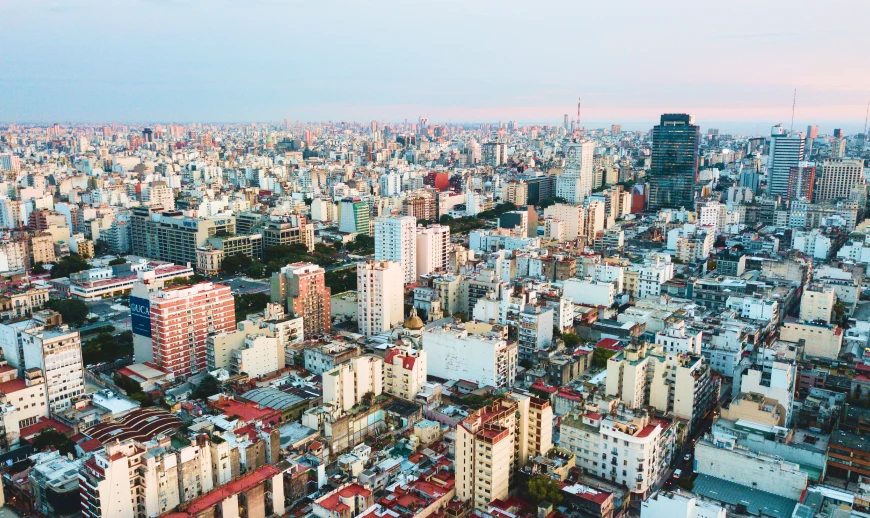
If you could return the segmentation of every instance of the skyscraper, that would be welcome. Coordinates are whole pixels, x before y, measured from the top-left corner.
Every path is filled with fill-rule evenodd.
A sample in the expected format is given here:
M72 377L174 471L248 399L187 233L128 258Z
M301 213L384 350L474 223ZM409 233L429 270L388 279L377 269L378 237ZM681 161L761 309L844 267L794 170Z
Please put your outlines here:
M693 208L695 186L698 172L700 128L694 124L694 116L687 114L665 114L661 116L660 124L653 128L653 141L650 173L649 174L649 199L648 210L654 211L663 208Z
M236 329L234 299L229 287L209 282L203 282L190 286L177 286L151 291L144 283L135 286L130 299L133 332L146 340L134 340L134 351L137 361L149 361L184 378L207 369L207 338L221 332L230 332ZM148 337L150 337L150 351L148 345Z
M432 225L425 228L418 228L416 231L416 245L417 277L430 273L447 268L448 264L447 254L450 242L450 230L448 226L436 225Z
M786 197L788 193L789 176L792 167L797 167L804 156L804 139L798 134L788 135L781 123L772 128L769 152L767 189L768 195L778 195Z
M395 261L402 266L404 283L409 284L415 282L417 278L416 238L415 234L416 226L416 218L409 216L389 216L374 219L374 233L375 249L374 258L378 261Z
M805 139L805 155L809 157L812 153L814 140L818 138L818 125L809 125L807 129L807 133Z
M864 190L866 183L863 173L863 161L851 159L835 159L823 161L817 175L819 179L812 200L817 203L826 202L841 199L851 199L852 191L857 188L859 193Z
M286 304L289 313L303 317L304 335L305 339L331 332L331 290L325 286L325 270L317 265L310 263L294 263L283 267L280 272L274 273L271 280L271 301Z
M807 162L802 162L797 166L790 168L789 182L788 186L787 199L792 200L804 200L813 201L813 191L815 183L816 171L815 163Z
M357 269L358 331L365 336L373 336L389 330L403 321L403 272L399 263L392 261L370 261L358 263Z
M573 141L567 145L565 150L566 164L562 174L556 179L556 196L564 198L568 204L582 204L591 193L593 181L593 165L594 143Z

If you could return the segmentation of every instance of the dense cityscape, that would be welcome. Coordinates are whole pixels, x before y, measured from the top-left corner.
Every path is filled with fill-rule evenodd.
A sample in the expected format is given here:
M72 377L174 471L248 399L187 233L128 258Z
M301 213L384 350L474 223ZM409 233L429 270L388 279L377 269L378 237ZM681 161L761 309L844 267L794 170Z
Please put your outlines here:
M650 131L584 127L579 108L557 124L446 124L427 121L304 123L286 118L281 124L11 125L0 127L0 276L0 441L5 509L11 516L380 518L870 516L870 360L870 289L864 287L869 255L867 180L870 151L865 133L777 125L763 135L728 135L686 114L664 114Z

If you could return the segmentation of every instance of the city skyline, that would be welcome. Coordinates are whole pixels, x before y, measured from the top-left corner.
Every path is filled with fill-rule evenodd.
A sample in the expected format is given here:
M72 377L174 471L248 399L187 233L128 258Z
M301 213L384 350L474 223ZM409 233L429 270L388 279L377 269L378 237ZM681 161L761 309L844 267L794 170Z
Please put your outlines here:
M860 24L870 5L814 10L812 25L805 22L810 2L793 2L787 11L772 5L740 1L721 12L683 1L666 10L636 2L630 10L604 5L553 4L546 6L476 2L472 7L444 1L435 10L389 2L361 5L338 3L336 10L313 4L263 1L238 6L223 2L205 9L199 1L140 1L117 5L99 0L65 0L43 5L15 3L0 5L0 14L12 22L0 37L6 51L6 64L0 72L0 84L6 93L0 101L0 119L10 123L175 121L234 122L297 120L412 120L421 114L433 121L560 123L565 112L573 119L576 96L583 98L582 126L591 127L620 123L627 129L651 129L661 113L692 113L700 125L744 134L761 133L778 122L790 126L792 93L798 89L794 128L817 124L829 131L837 126L850 134L863 130L870 73L858 64L867 37Z

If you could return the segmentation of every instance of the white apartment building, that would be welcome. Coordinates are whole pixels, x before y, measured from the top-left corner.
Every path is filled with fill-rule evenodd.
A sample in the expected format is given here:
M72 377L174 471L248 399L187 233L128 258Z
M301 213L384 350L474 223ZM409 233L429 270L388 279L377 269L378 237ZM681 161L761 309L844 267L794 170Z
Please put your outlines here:
M552 449L553 411L548 401L520 393L510 393L506 396L471 414L456 426L456 445L455 464L456 496L459 500L471 503L476 510L488 510L492 500L508 498L512 474L527 463L529 459L539 455L545 455Z
M604 202L600 200L590 200L585 207L586 212L585 229L585 234L590 243L594 240L598 232L603 231L607 227L606 220L606 206Z
M565 146L566 164L562 173L556 180L556 196L564 199L570 204L582 204L591 193L593 181L593 164L594 142L571 142Z
M823 260L827 259L831 251L832 242L830 238L826 236L817 228L807 231L796 229L792 230L792 243L791 248L799 251L815 259ZM848 242L838 253L838 257L858 259L859 257L863 258L861 245L857 247L858 252L855 254L852 248ZM870 248L868 248L866 256L870 263ZM857 257L852 257L853 255L857 255Z
M536 356L537 352L550 346L552 342L554 319L553 310L547 307L538 305L526 305L517 315L518 340L519 356L521 360L526 359L532 360Z
M25 366L27 369L38 368L42 370L47 388L46 396L49 409L52 413L68 408L85 394L84 374L80 334L78 330L73 330L65 325L51 328L38 328L31 331L27 330L22 335L22 346Z
M618 265L604 264L597 264L594 268L594 273L593 278L597 281L614 283L615 289L617 294L620 294L624 292L625 285L624 278L624 268Z
M775 400L785 409L785 427L791 424L796 378L796 368L793 361L783 358L775 358L773 359L766 359L761 362L750 367L742 376L740 386L740 393L760 393L763 397Z
M818 175L813 195L813 202L818 203L828 202L839 199L851 199L852 190L856 188L863 190L866 186L866 180L863 173L864 165L862 160L854 159L835 159L833 160L825 160L818 169Z
M732 296L726 300L726 307L737 312L741 318L756 320L779 321L779 305L778 301L748 296L744 297Z
M805 288L801 298L800 311L799 318L805 322L822 321L826 323L831 323L833 314L833 308L837 300L834 288L820 283L813 283Z
M245 373L251 378L258 378L285 368L286 362L285 348L276 337L259 334L245 336L242 346L232 351L229 364L231 374Z
M638 409L647 406L652 406L663 412L672 412L675 416L689 421L691 430L706 413L711 403L712 389L709 367L702 356L698 355L665 353L660 346L652 346L643 343L624 349L622 359L612 358L607 362L606 395L619 397L628 408Z
M384 384L383 376L384 372L384 361L378 357L366 355L354 358L338 366L322 375L323 385L323 405L333 408L335 414L342 414L360 403L364 395L370 393L376 396L382 393Z
M678 321L668 326L663 332L655 334L655 344L662 347L665 352L671 354L690 354L697 355L701 354L702 336L702 331L687 330L686 326L684 321Z
M439 377L445 379L459 379L471 381L483 386L489 386L498 388L512 386L517 374L518 358L518 347L516 343L507 341L507 331L504 327L485 324L464 323L466 324L448 324L424 328L422 336L422 348L427 354L428 375Z
M620 409L616 412L608 414L589 412L582 415L572 414L562 416L560 426L560 446L575 454L577 466L592 474L627 487L634 498L645 499L666 474L675 446L675 436L667 421L656 420L641 410Z
M642 265L638 266L631 266L630 270L637 273L636 281L632 289L628 290L634 299L642 299L648 297L659 297L661 294L661 285L674 277L674 266L669 255L665 254L650 254Z
M416 230L416 218L409 216L389 216L376 218L374 222L374 233L375 247L374 260L379 261L393 261L399 263L403 271L403 283L408 284L417 281L417 253Z
M384 360L384 372L383 377L385 392L412 402L427 380L427 353L423 350L419 350L408 347L394 347L389 350Z
M2 425L3 435L0 439L0 449L5 450L20 443L20 429L37 423L41 418L49 416L49 409L47 405L46 386L41 370L31 369L25 372L24 380L17 377L17 370L1 362L0 367L0 421Z
M403 321L403 304L404 294L403 271L399 263L392 261L369 261L358 263L357 269L357 299L359 332L367 337L379 334L389 330Z
M601 282L593 280L583 279L568 279L563 282L563 296L573 301L574 304L578 304L609 307L614 303L616 295L616 285L612 282Z
M427 228L416 228L416 273L417 277L438 271L446 270L448 266L448 252L450 241L450 232L448 226L436 225L432 225Z
M585 221L586 223L585 209L581 206L564 203L557 203L544 209L544 217L560 221L563 223L563 227L559 233L564 236L564 240L573 240L580 236L585 235Z

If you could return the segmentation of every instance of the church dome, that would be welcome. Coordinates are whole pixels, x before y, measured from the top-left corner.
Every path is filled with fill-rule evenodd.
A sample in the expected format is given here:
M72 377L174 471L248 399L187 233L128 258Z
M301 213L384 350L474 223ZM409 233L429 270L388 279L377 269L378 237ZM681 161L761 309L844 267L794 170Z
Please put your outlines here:
M412 308L410 316L406 319L405 319L403 327L409 330L419 330L423 329L424 325L422 320L418 315L417 317L416 308Z

